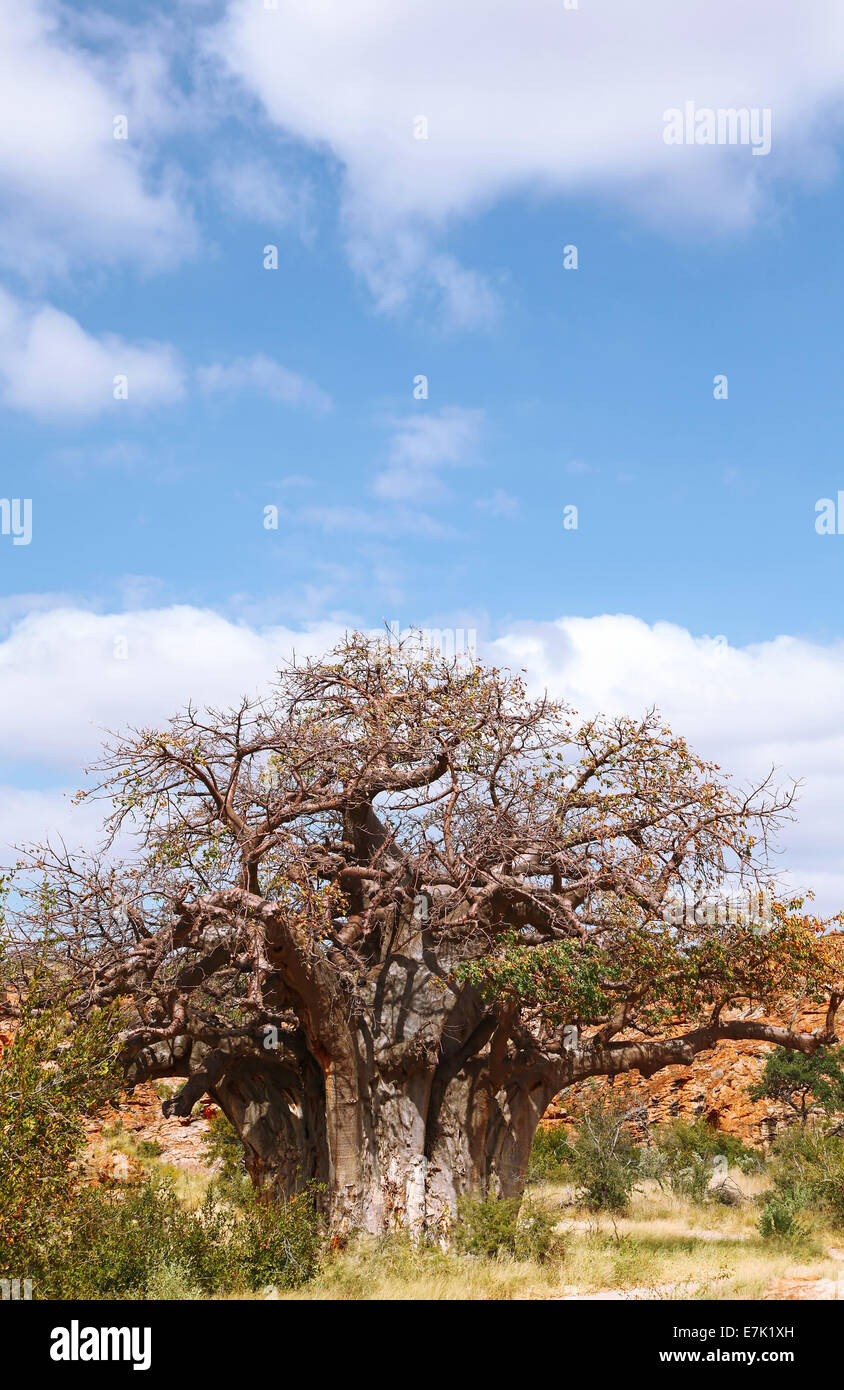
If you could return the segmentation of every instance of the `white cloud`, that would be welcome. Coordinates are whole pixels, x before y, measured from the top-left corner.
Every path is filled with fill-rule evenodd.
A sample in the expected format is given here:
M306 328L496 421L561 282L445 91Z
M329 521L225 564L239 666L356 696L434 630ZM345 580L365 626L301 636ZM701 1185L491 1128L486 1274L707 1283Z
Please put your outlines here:
M352 267L365 280L379 311L388 313L401 310L416 290L435 300L440 307L445 326L458 329L485 326L494 320L500 308L499 295L482 275L461 265L453 256L432 250L430 231L416 219L403 221L385 212L381 205L362 198L353 205L347 197L345 208L347 250Z
M311 381L262 355L258 354L247 358L238 358L228 364L214 364L197 369L196 376L200 389L211 395L247 390L252 390L286 404L303 405L322 412L330 410L333 406L330 397Z
M413 501L436 499L447 495L447 490L439 475L442 469L462 465L469 459L478 442L483 422L483 411L446 406L439 412L409 415L393 422L393 434L390 442L388 466L375 477L373 489L376 495L390 500Z
M369 489L380 502L363 505L329 499L313 504L279 510L279 517L293 531L312 526L329 535L338 535L360 542L370 538L383 538L388 541L409 534L431 540L454 539L460 534L454 525L423 511L423 503L448 501L450 494L440 475L443 470L469 464L483 427L484 411L447 406L438 412L419 412L385 422L391 431L387 446L387 463L372 479ZM286 484L303 481L295 477Z
M654 703L692 747L744 781L764 777L774 764L781 780L803 780L796 823L783 827L784 863L795 887L815 889L824 911L844 907L844 864L839 826L844 790L844 741L841 692L844 688L844 641L826 647L788 635L737 650L720 638L695 637L681 627L619 615L514 624L497 640L481 644L481 655L514 669L526 667L532 691L547 689L584 712L640 714ZM263 687L294 649L301 655L324 652L343 635L340 623L318 622L303 630L233 623L213 611L184 606L100 615L70 607L34 612L14 624L0 647L0 761L29 771L15 782L8 774L0 823L0 840L18 840L58 825L71 841L90 829L86 821L69 817L60 792L81 785L81 769L96 755L104 728L157 724L189 700L224 705ZM115 658L118 638L126 644L127 659ZM44 792L31 789L51 778L55 785Z
M519 507L517 499L498 487L490 497L479 498L475 504L478 509L496 517L512 517L518 513Z
M113 333L90 334L71 316L48 304L32 305L16 299L0 287L0 405L48 420L83 420L108 410L173 404L185 398L191 376L173 345L160 342L130 342ZM199 389L210 395L227 395L242 391L255 391L277 401L323 412L332 409L330 397L311 381L262 355L197 368L193 376ZM123 444L105 451L100 462L137 462L137 450ZM118 376L127 378L127 399L115 398L115 380ZM72 459L73 451L64 450L66 456Z
M30 844L40 844L48 840L57 845L62 839L69 848L80 846L92 848L99 843L103 809L90 802L74 806L71 789L54 788L43 790L22 789L13 785L0 786L0 863L7 868L14 860L13 849Z
M82 259L101 263L129 260L146 268L172 264L193 248L196 232L172 173L155 181L149 173L147 160L162 120L163 63L135 33L133 58L109 60L80 44L75 45L60 22L66 15L58 7L35 1L24 5L4 4L0 19L0 259L15 271L42 283ZM114 119L121 114L129 117L129 139L114 139Z
M168 344L151 342L132 344L113 334L91 335L69 315L49 305L28 306L0 289L0 401L5 406L45 418L86 418L105 410L125 408L127 404L147 406L177 401L184 395L184 372L176 351ZM128 382L128 400L114 400L114 377L124 375Z
M307 182L300 178L283 179L267 159L231 159L226 161L218 160L211 169L211 179L226 209L246 220L265 224L270 231L292 224L302 238L308 238L312 231L313 203L313 190Z
M412 283L442 289L452 310L467 291L463 268L438 260L430 241L454 219L482 211L503 198L528 191L545 197L584 192L633 206L660 225L680 220L722 230L749 226L765 207L773 177L819 181L834 174L844 88L844 13L838 0L795 6L792 0L686 0L654 0L646 7L616 0L569 9L559 0L462 0L409 0L387 13L378 0L346 0L341 8L324 0L288 0L271 10L247 0L229 0L225 18L209 37L213 50L262 102L272 122L316 149L329 149L344 167L346 216L353 261L385 308L399 307ZM690 101L700 106L771 108L774 152L759 159L747 148L666 146L663 112ZM489 300L490 290L479 278L467 298ZM418 116L427 120L427 139L413 138Z
M190 699L226 703L262 686L294 648L301 653L324 651L342 632L336 625L324 624L302 632L279 626L258 630L231 622L212 611L183 606L101 615L74 607L35 612L15 624L0 645L0 762L28 763L39 769L80 770L97 750L102 738L100 730L130 724L154 725ZM115 654L126 650L125 660Z

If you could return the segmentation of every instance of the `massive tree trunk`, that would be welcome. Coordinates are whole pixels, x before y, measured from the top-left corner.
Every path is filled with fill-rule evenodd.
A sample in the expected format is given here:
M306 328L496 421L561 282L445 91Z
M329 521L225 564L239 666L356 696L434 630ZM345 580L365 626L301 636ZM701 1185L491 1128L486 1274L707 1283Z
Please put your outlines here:
M353 1010L337 987L337 971L309 954L306 971L287 934L268 954L285 969L281 990L287 1003L295 992L300 1026L256 1047L255 1039L223 1040L217 1049L193 1041L182 1048L179 1068L189 1082L167 1110L186 1115L203 1092L215 1099L234 1125L245 1147L247 1169L255 1185L285 1200L311 1183L334 1232L400 1230L446 1234L454 1221L459 1197L469 1193L518 1194L522 1190L533 1136L546 1105L559 1086L553 1067L527 1067L511 1034L513 1019L487 1011L475 991L450 980L447 961L434 953L428 931L414 913L399 923L389 956L358 993ZM174 1073L173 1047L158 1046L141 1053L129 1079Z
M635 1070L647 1075L666 1066L687 1064L723 1039L754 1039L810 1052L835 1038L831 1032L805 1034L754 1019L720 1019L660 1041L627 1039L599 1030L586 1039L568 1040L543 1050L515 1009L487 1008L473 988L455 983L441 942L436 955L428 929L414 917L398 924L393 946L382 965L357 986L353 1007L337 985L337 970L322 957L291 955L289 934L268 952L284 968L283 993L297 992L299 1022L268 1045L248 1038L225 1041L215 1049L196 1041L156 1045L139 1058L132 1078L181 1072L189 1081L169 1110L186 1115L204 1092L215 1098L236 1128L245 1147L247 1168L254 1184L282 1201L311 1184L334 1233L407 1231L447 1239L461 1195L476 1194L513 1197L523 1192L532 1142L545 1108L560 1089L592 1076L612 1076Z
M235 1125L246 1147L248 1170L255 1183L283 1201L312 1182L319 1185L318 1201L336 1235L360 1229L373 1234L401 1230L446 1239L455 1219L459 1197L473 1193L511 1198L523 1193L531 1146L544 1111L561 1087L594 1075L615 1075L639 1068L645 1073L686 1062L724 1038L750 1037L811 1051L821 1043L820 1035L801 1034L757 1021L728 1021L716 1028L701 1028L660 1044L624 1042L529 1062L519 1057L496 1019L483 1013L477 1000L444 992L438 1023L443 1037L451 1039L432 1055L421 1040L433 1021L430 1009L422 1019L404 1011L405 1036L379 1048L367 1021L358 1030L357 1068L354 1077L330 1063L322 1070L311 1057L298 1073L275 1059L262 1064L240 1058L227 1068L211 1092ZM388 1060L399 1050L407 1068Z
M372 1233L396 1230L446 1235L454 1222L459 1197L473 1192L513 1197L523 1190L531 1145L541 1116L556 1087L548 1078L531 1083L517 1076L499 1088L489 1050L453 1075L447 1059L398 1076L375 1065L364 1032L354 1081L328 1066L324 1079L311 1070L309 1091L282 1064L258 1066L239 1059L210 1092L234 1124L244 1144L248 1171L256 1185L285 1200L311 1182L319 1185L318 1201L336 1234L359 1229Z

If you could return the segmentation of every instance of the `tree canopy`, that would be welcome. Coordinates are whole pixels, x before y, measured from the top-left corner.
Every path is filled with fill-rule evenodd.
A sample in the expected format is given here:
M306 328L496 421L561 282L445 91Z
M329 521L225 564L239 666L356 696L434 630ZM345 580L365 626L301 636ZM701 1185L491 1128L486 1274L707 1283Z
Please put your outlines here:
M712 925L704 914L667 911L680 898L693 908L731 883L745 890L769 884L768 839L793 799L766 782L742 791L649 711L641 718L581 718L559 701L529 698L521 676L353 634L326 659L293 660L266 694L227 710L187 708L162 728L141 728L109 739L86 799L104 801L104 841L97 854L44 845L21 859L19 931L29 937L47 932L63 953L79 1010L122 1000L128 1079L182 1074L187 1082L174 1108L182 1114L206 1091L219 1102L242 1134L252 1177L285 1193L313 1178L325 1183L332 1217L340 1225L443 1225L460 1192L492 1186L506 1195L520 1190L535 1126L551 1095L579 1078L686 1063L724 1038L754 1038L809 1054L833 1039L843 972L840 934L791 903L774 902L770 922L746 914ZM799 1032L776 1018L782 999L794 995L826 1007L823 1029Z

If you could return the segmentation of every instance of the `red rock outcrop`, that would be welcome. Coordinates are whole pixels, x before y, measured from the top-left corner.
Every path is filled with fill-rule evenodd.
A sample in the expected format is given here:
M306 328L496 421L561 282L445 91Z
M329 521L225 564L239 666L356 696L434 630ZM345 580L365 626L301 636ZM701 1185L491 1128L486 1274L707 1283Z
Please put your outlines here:
M769 1044L745 1042L724 1042L710 1052L699 1055L691 1066L666 1068L647 1079L635 1071L613 1082L603 1081L596 1083L605 1092L621 1086L634 1102L646 1104L648 1123L657 1124L677 1118L689 1119L703 1118L713 1127L735 1135L751 1146L762 1147L769 1143L778 1129L794 1114L786 1108L770 1101L752 1102L747 1095L748 1088L756 1081L772 1048ZM589 1093L589 1086L581 1085L569 1089L554 1100L544 1116L547 1124L572 1124L580 1105ZM816 1031L823 1023L823 1014L807 1011L800 1015L801 1026Z

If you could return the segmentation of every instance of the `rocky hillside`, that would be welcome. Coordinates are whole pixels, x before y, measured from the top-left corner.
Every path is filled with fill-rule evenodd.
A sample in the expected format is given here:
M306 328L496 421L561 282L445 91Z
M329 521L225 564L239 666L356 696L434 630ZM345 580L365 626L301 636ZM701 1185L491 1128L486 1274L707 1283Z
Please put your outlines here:
M724 1043L712 1051L698 1056L691 1067L670 1067L645 1080L636 1072L615 1082L633 1102L646 1103L648 1123L657 1124L676 1118L703 1118L714 1128L723 1129L755 1147L767 1146L779 1127L793 1114L781 1105L767 1101L751 1102L747 1094L748 1088L758 1079L771 1045L746 1042ZM571 1124L588 1089L581 1085L565 1092L552 1103L544 1117L548 1124ZM799 1017L803 1026L814 1030L822 1025L822 1015L805 1010ZM612 1084L603 1080L597 1085L605 1092Z
M132 1178L140 1175L141 1165L130 1157L121 1156L120 1149L107 1155L101 1152L99 1142L118 1122L122 1131L133 1144L153 1143L158 1145L160 1162L172 1165L187 1173L208 1171L209 1161L203 1144L210 1118L219 1112L216 1106L206 1103L195 1108L195 1112L188 1118L164 1117L162 1113L162 1096L154 1085L138 1085L132 1093L121 1097L119 1111L108 1110L87 1123L85 1127L89 1145L88 1166L95 1176L106 1181L116 1178Z

